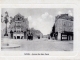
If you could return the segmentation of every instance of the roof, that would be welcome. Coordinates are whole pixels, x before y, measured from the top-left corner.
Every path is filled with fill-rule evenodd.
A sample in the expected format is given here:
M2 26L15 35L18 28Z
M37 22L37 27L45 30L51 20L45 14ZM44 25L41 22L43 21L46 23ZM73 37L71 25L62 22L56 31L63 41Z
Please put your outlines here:
M57 15L56 18L56 20L61 19L63 19L73 21L73 16L69 16L68 14L60 14L62 15Z

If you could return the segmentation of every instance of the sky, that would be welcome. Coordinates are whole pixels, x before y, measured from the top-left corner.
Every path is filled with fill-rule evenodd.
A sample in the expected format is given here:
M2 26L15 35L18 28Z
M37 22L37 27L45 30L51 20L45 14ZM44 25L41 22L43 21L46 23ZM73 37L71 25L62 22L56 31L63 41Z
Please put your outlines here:
M19 13L25 17L23 18L28 18L29 24L29 28L33 28L37 30L40 30L44 35L49 34L52 30L52 28L55 22L55 16L65 13L69 14L69 15L73 16L73 9L71 8L2 8L1 11L1 15L2 13L3 17L5 16L5 12L7 11L9 15L9 17L14 17L15 15ZM2 26L1 29L2 31L5 27L5 24L3 23L0 25ZM4 17L3 19L2 17L2 22L4 19ZM8 22L8 27L10 25ZM10 18L9 19L10 22Z

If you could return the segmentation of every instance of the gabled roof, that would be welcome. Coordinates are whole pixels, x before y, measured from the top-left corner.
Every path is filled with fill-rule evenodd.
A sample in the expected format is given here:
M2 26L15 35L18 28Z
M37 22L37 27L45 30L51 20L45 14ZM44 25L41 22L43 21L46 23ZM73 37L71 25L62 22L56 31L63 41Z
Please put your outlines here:
M20 21L24 22L28 19L23 17L25 16L23 16L19 13L17 14L13 17L14 18L10 17L11 19L10 25L12 22L18 21Z
M24 16L22 16L19 12L18 14L14 16L14 20L16 21L20 21L24 20Z

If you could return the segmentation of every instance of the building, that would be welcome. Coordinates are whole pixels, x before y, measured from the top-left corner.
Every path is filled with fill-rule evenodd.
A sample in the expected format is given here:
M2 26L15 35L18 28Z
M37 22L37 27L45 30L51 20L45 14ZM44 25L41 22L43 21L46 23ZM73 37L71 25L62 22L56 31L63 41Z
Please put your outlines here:
M36 30L33 28L30 29L30 30L33 35L33 38L38 38L38 39L42 38L43 35L40 30Z
M52 30L53 32L53 36L54 36L56 40L73 40L73 17L68 15L69 14L62 14L55 17L55 23L53 27L56 27Z
M27 29L29 28L28 24L29 25L28 19L27 18L23 18L25 17L20 14L18 14L14 16L11 20L9 28L10 28L10 37L13 39L26 39L27 37Z

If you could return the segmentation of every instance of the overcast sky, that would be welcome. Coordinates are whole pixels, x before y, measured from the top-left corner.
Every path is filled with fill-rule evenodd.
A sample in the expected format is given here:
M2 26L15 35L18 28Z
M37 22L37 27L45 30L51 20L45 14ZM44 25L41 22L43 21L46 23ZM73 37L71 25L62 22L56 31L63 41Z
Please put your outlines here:
M15 15L19 13L25 17L26 18L28 18L29 23L29 27L32 28L39 30L45 35L50 33L52 29L52 27L54 24L55 20L55 16L63 13L68 13L69 15L73 15L73 9L69 8L3 8L1 11L2 15L5 16L5 12L7 11L9 15L10 16L14 17ZM2 23L2 28L1 26L2 30L5 28L5 24L3 23ZM4 20L4 19L3 18L3 20ZM9 27L9 24L8 25Z

